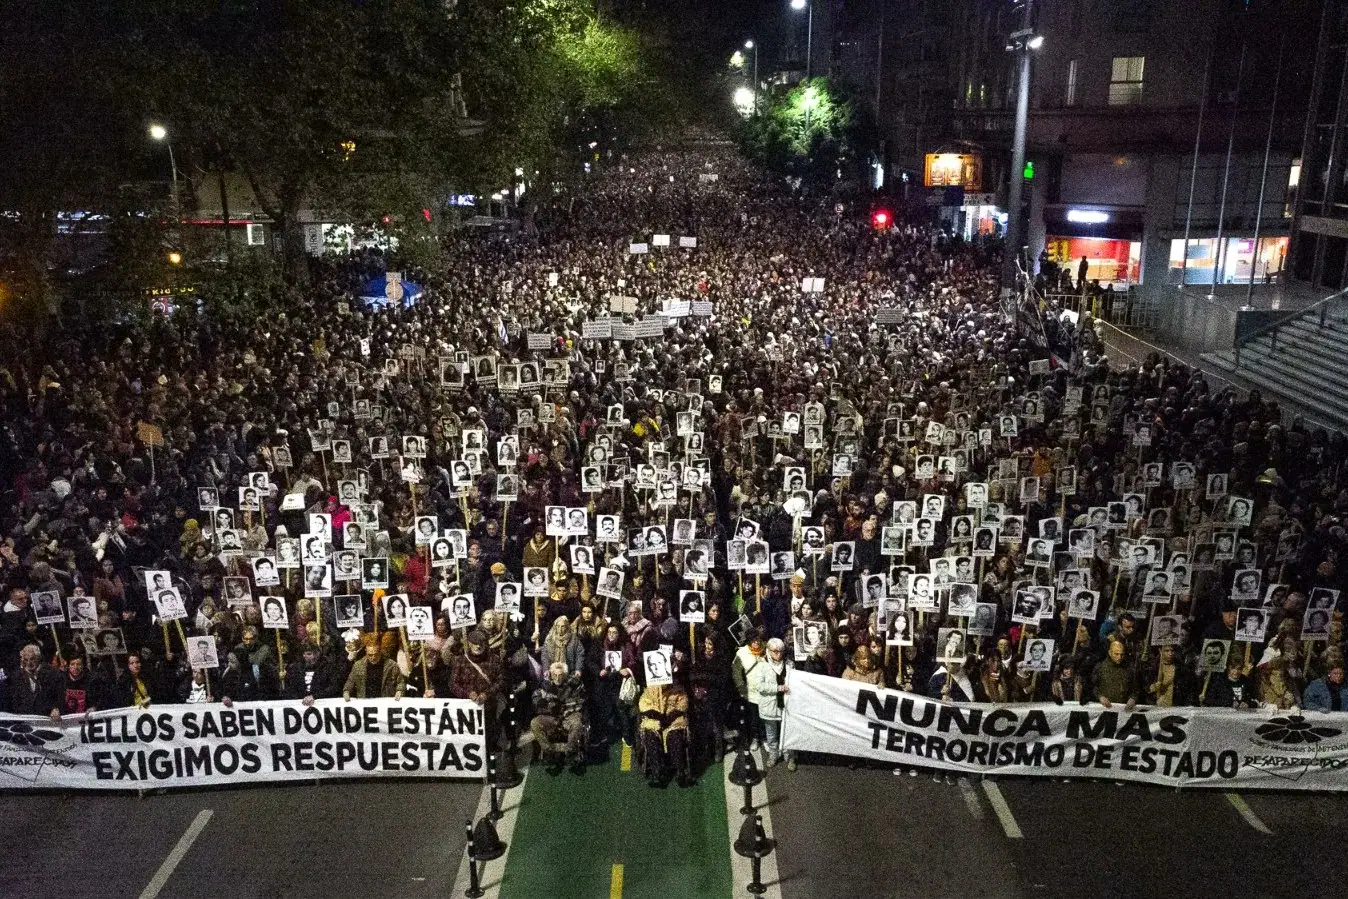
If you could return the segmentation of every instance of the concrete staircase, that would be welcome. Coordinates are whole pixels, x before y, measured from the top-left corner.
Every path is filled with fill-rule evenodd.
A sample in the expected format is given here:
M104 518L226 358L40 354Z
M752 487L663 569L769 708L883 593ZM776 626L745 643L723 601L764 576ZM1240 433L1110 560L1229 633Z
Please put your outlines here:
M1302 411L1305 417L1325 426L1348 432L1348 300L1337 298L1324 304L1289 317L1276 328L1257 335L1240 346L1238 357L1235 349L1203 354L1201 358L1207 366L1259 390L1281 404Z

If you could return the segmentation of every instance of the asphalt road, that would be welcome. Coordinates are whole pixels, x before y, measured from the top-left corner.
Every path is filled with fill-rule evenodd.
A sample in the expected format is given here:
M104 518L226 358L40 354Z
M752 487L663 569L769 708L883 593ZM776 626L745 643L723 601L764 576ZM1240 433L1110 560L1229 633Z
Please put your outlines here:
M780 766L769 773L768 786L783 898L814 899L821 896L952 897L1100 896L1105 895L1216 897L1304 895L1341 895L1348 864L1341 838L1348 821L1348 797L1259 792L1181 791L1140 785L1037 779L961 780L939 785L927 774L894 777L890 769L805 764L793 775Z
M362 894L395 897L448 897L463 853L465 821L472 816L481 796L480 783L372 781L310 784L136 795L71 794L5 795L0 800L0 896L136 897L158 882L161 897L230 897L236 899L339 896ZM188 830L196 831L196 838L161 884L157 877Z
M769 771L767 793L779 878L770 895L799 899L837 896L920 897L997 897L1131 895L1240 896L1339 895L1348 867L1341 840L1348 823L1348 797L1254 792L1242 794L1046 779L963 779L935 784L930 775L894 776L888 768L806 763L794 775L780 766ZM152 794L5 795L0 801L0 895L84 897L296 897L368 894L391 897L451 896L463 853L463 826L482 798L479 784L372 780ZM582 899L577 879L558 868L556 897ZM177 851L185 835L194 836L189 849Z

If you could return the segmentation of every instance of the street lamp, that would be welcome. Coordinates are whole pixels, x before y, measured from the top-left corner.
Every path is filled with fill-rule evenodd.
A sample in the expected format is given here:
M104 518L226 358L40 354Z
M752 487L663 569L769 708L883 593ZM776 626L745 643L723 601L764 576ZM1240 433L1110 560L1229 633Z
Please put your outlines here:
M798 12L804 10L808 10L807 29L807 40L806 81L811 77L812 49L813 0L791 0L791 8Z
M744 49L753 51L753 64L752 68L753 76L753 109L755 116L757 113L757 99L759 86L758 81L758 51L756 43L751 39L745 41Z
M171 199L175 221L179 216L179 205L178 201L179 191L179 177L171 142L168 138L168 131L163 125L155 123L149 126L149 135L153 140L165 143L168 151L171 166L172 180L172 188Z
M1033 27L1033 0L1021 0L1022 26L1010 34L1006 50L1019 54L1019 70L1017 104L1015 113L1011 169L1009 178L1008 221L1003 254L1001 279L1002 295L1006 299L1013 292L1016 279L1017 264L1026 224L1022 211L1022 198L1026 167L1025 160L1031 62L1032 53L1044 45L1043 36L1035 33Z

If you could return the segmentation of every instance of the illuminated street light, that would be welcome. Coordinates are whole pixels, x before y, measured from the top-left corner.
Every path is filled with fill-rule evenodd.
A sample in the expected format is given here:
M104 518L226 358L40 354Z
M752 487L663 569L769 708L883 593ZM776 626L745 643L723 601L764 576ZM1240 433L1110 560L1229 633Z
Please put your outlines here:
M172 251L167 254L167 258L169 263L176 266L182 264L182 254L176 251Z
M167 131L164 126L157 124L152 124L149 128L149 133L152 139L159 141L163 141L167 135Z

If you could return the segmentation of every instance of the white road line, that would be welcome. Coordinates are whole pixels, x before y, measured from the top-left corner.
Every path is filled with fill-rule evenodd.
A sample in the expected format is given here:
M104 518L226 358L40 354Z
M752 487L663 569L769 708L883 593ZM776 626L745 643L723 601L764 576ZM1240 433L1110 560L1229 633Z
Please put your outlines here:
M1235 793L1224 793L1226 798L1248 825L1257 831L1267 835L1273 835L1273 831L1257 816L1246 801L1239 795Z
M496 822L497 834L506 845L506 851L500 858L479 865L479 880L487 899L499 899L503 876L513 840L513 835L529 774L529 766L521 767L524 779L519 786L502 794L501 799L503 810L502 818ZM466 845L457 872L452 896L464 896L470 885L468 850ZM484 786L473 820L474 825L490 812L490 786ZM527 757L524 752L519 757Z
M155 899L163 889L175 870L206 826L213 815L213 809L204 809L197 814L159 868L149 883L140 894L140 899Z
M735 890L734 895L747 895L747 888L752 878L752 866L751 861L735 852L733 846L746 816L739 814L743 801L743 788L730 782L729 777L736 753L726 755L723 763L724 789L727 820L731 845L729 849ZM778 842L770 854L761 860L761 879L767 889L762 895L768 899L782 899L780 876L777 858L781 848ZM774 842L776 838L772 823L766 779L753 788L753 802L756 813L762 815L764 832ZM755 755L760 771L766 771L765 763L766 753L761 751ZM798 773L786 775L790 777L806 775Z
M1024 835L1014 817L1009 805L996 783L992 780L984 779L982 785L984 791L1007 836L1013 839L1022 839Z
M971 780L967 777L959 777L958 784L966 805L973 818L977 820L982 820L984 814L982 806L978 799L977 794L972 785Z

